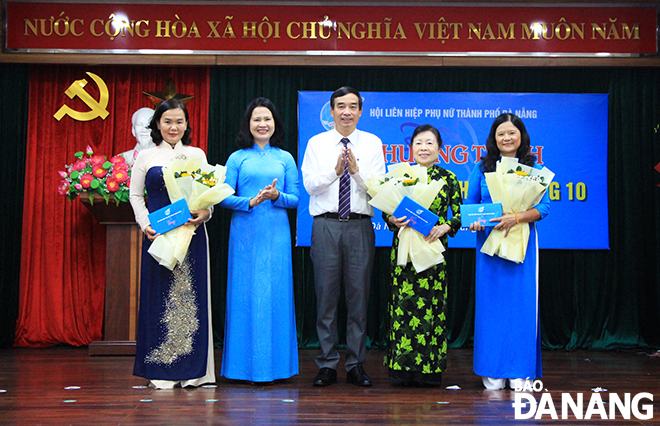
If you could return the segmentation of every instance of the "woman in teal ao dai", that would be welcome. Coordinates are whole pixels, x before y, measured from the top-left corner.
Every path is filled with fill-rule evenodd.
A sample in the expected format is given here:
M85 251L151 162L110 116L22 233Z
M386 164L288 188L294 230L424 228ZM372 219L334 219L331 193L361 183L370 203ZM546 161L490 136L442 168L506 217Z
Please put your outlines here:
M392 275L391 293L388 306L389 326L387 347L385 362L389 370L389 378L392 383L405 386L439 386L447 364L447 330L445 309L447 293L446 261L418 273L410 262L402 267L397 265L396 256L399 242L396 231L407 224L409 218L398 218L383 213L387 226L395 232L391 255ZM447 235L454 236L461 226L460 215L461 193L459 184L454 174L436 165L442 137L434 126L424 125L416 128L411 139L411 150L416 163L428 168L428 180L444 180L444 184L429 208L434 213L439 216L438 222L425 239L430 242L440 239L444 247L447 247ZM452 218L448 221L447 214L451 208Z
M298 358L294 303L290 228L287 210L298 206L298 171L292 155L278 147L283 141L284 129L283 122L271 101L264 98L257 98L248 105L237 140L240 149L231 154L226 164L227 170L225 182L235 189L235 195L228 197L219 205L233 210L229 241L227 300L224 345L221 375L227 378L257 382L269 382L298 374Z
M485 387L492 390L504 388L508 379L511 389L522 388L526 378L532 380L542 377L538 290L538 242L535 222L545 217L549 211L549 198L547 191L538 205L526 211L503 215L495 229L510 230L517 222L530 224L529 242L523 263L517 263L494 256L489 256L479 251L493 228L485 228L477 223L471 224L469 229L477 231L475 303L474 372L481 377ZM474 168L470 176L466 204L492 203L492 199L483 173L494 171L498 160L504 156L518 158L520 163L539 168L535 158L530 152L530 138L522 121L516 115L504 113L495 119L487 141L487 154Z

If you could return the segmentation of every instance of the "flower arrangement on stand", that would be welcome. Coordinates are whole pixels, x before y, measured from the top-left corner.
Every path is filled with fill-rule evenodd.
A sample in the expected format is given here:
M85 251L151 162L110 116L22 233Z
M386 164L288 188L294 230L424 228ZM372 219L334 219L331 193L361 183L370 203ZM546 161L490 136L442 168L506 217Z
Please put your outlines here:
M104 155L95 154L90 146L87 146L85 152L81 151L74 153L75 161L71 164L65 165L65 171L58 171L62 179L58 185L58 194L65 195L71 201L84 194L88 196L91 204L93 204L94 196L97 194L104 198L107 204L112 197L117 204L129 201L129 191L131 170L124 157L120 155L112 157L108 161Z

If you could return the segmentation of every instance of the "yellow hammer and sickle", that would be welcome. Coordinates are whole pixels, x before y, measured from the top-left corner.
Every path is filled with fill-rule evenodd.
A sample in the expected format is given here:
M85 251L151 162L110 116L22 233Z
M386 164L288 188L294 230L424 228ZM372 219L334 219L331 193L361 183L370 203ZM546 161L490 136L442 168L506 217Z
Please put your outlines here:
M107 86L101 78L90 72L85 73L92 78L99 87L100 97L98 102L89 95L84 89L87 83L85 79L75 81L65 92L67 96L72 99L77 95L91 110L87 112L82 112L76 111L64 104L53 116L59 121L66 115L68 115L75 120L82 121L90 121L100 116L103 120L110 114L106 109L108 104L109 94Z

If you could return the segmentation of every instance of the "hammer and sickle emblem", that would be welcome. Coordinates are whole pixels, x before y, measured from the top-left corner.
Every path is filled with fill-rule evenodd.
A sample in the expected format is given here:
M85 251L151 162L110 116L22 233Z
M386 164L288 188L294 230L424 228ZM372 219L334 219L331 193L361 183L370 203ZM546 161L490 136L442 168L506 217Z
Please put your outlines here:
M80 112L72 109L65 104L53 115L59 122L66 114L75 120L82 121L90 121L100 116L103 120L110 114L106 109L108 104L109 94L107 86L101 78L90 72L85 73L94 80L99 88L100 98L98 102L90 96L88 92L83 89L88 84L86 79L77 80L69 86L65 93L68 97L72 99L77 95L92 110L85 112Z

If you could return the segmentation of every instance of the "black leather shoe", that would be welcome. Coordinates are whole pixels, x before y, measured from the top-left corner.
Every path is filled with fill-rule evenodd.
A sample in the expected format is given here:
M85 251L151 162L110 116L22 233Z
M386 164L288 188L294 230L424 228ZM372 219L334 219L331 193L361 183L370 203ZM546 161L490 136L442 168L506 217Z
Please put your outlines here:
M321 368L316 376L313 381L313 386L319 387L323 387L328 386L337 382L337 374L336 370L329 368Z
M354 367L347 373L347 377L346 382L353 384L357 386L366 386L364 387L372 386L372 382L369 376L365 373L364 369L361 365L357 365L359 366Z

